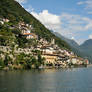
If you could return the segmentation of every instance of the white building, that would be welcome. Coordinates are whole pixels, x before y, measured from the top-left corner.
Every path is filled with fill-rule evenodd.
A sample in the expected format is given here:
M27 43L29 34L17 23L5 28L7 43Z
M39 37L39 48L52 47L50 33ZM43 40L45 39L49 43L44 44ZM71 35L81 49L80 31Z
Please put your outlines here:
M0 22L3 26L4 22L2 21L0 21Z

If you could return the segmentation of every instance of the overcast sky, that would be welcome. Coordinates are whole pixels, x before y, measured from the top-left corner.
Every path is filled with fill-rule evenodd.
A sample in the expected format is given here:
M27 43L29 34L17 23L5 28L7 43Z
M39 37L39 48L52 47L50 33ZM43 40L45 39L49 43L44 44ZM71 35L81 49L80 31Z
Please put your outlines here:
M92 0L15 0L17 1L28 11L39 20L48 28L51 30L55 31L68 38L73 39L80 44L84 42L84 41L88 39L92 39Z

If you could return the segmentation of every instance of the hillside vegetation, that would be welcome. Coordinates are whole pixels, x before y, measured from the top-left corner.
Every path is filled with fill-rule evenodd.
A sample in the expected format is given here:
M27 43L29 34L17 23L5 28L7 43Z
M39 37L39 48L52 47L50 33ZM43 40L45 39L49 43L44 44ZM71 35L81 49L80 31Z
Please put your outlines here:
M54 38L56 43L57 44L61 47L65 48L70 50L70 46L64 41L57 37L53 34L46 28L45 27L44 25L43 25L35 18L29 13L17 2L13 0L0 0L0 17L3 18L8 18L9 19L11 23L16 24L20 21L24 21L26 23L31 24L34 28L35 31L34 31L40 38L44 38L48 41L51 41L51 38Z
M80 65L85 66L89 63L87 59L84 59L80 57L71 51L72 50L70 46L68 45L69 43L64 41L64 39L62 38L57 37L52 31L48 30L44 25L24 9L19 3L14 0L0 0L0 69L6 69L4 70L11 69L20 69L43 68L57 68L67 68L73 66L73 67L82 66Z

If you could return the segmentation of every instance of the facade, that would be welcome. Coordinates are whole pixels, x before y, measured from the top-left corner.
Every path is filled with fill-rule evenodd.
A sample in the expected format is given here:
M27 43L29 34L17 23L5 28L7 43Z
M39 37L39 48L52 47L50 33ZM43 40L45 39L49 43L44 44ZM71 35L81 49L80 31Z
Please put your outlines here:
M28 39L37 39L38 38L37 35L36 36L33 32L32 34L31 31L32 25L26 24L24 22L20 22L19 25L19 29L21 30L21 34L27 38Z
M4 22L2 21L0 21L0 22L3 26Z
M4 22L9 22L11 20L7 19L3 19Z
M42 49L43 54L54 54L55 51L52 49L52 50L49 48L46 48Z
M47 54L42 54L42 58L43 56L46 60L45 59L45 64L55 64L57 60L57 55Z
M33 33L24 33L23 36L26 36L27 39L37 39L38 38L37 35L36 35Z
M43 57L46 59L45 62L47 64L55 64L58 58L57 54L54 52L56 52L53 47L49 46L43 46L42 48L41 46L42 56Z

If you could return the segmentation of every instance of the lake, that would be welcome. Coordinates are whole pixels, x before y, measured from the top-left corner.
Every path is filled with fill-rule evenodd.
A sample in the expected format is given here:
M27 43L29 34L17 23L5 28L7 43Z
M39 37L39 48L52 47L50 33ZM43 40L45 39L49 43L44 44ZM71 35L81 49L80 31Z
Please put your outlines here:
M0 71L0 92L92 92L92 67L88 68L81 68L67 69L61 70L63 69L56 70L52 69L42 70L38 70L24 71L26 70L22 71Z

